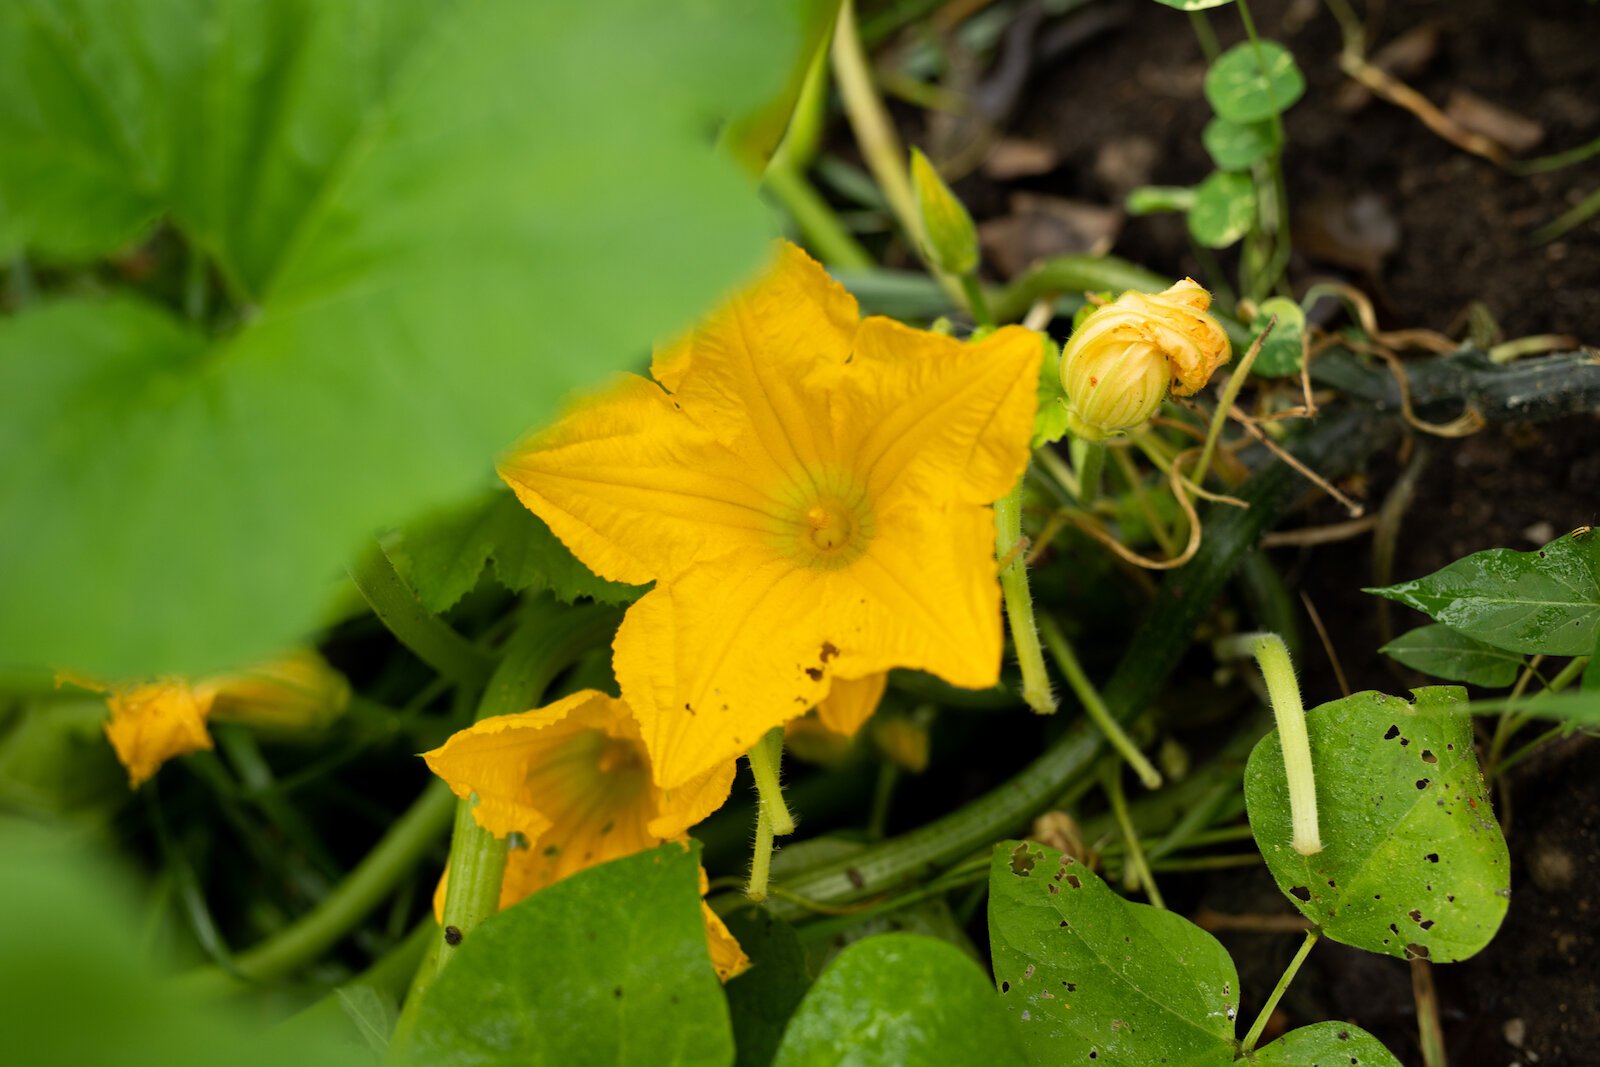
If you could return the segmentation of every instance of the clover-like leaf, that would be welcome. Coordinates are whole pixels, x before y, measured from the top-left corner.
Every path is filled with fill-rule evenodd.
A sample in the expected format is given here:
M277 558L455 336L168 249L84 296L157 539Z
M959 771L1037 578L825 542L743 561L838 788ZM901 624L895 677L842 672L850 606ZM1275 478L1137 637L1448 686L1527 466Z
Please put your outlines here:
M1572 656L1589 654L1600 639L1600 538L1591 527L1583 527L1530 552L1499 548L1471 554L1423 578L1365 591L1411 606L1456 631L1499 648L1518 653Z
M1442 679L1493 688L1513 685L1524 661L1522 657L1458 632L1443 624L1433 623L1416 628L1388 642L1380 651L1408 667Z
M529 1067L595 1063L724 1067L734 1059L728 1011L709 957L699 891L698 849L669 844L586 870L542 890L472 930L426 994L410 1047L408 1062L440 1067Z
M1292 55L1282 45L1272 41L1244 41L1227 50L1210 66L1205 78L1205 94L1217 115L1233 123L1244 124L1259 122L1285 111L1300 99L1305 89L1304 79Z
M1251 1055L1249 1062L1259 1067L1347 1067L1402 1067L1401 1063L1379 1040L1360 1028L1343 1022L1323 1022L1291 1031Z
M1281 147L1276 129L1270 122L1236 123L1218 116L1211 119L1202 132L1202 142L1213 161L1220 170L1242 171L1267 158Z
M120 247L164 219L186 239L233 304L210 327L128 299L63 299L0 321L0 513L0 655L7 663L62 665L109 678L236 667L303 637L315 624L345 560L364 538L480 485L498 449L551 415L562 398L682 326L761 260L769 223L746 177L710 150L707 128L777 88L798 41L799 22L791 6L714 0L685 7L633 0L571 6L502 1L422 4L385 0L200 5L184 0L103 5L73 0L16 0L0 6L0 200L10 213L0 237L46 259L82 258Z
M1028 1062L1039 1065L1069 1063L1228 1065L1233 1062L1236 1046L1233 1035L1238 1001L1238 979L1232 960L1216 939L1178 914L1123 899L1087 867L1047 847L1031 842L1005 842L995 847L990 880L989 927L995 975L1008 1014L1028 1053Z
M1281 377L1300 373L1303 357L1303 345L1305 333L1305 314L1294 300L1284 297L1272 297L1262 302L1251 325L1252 341L1264 331L1267 323L1275 318L1276 322L1257 356L1252 368L1254 373L1268 377Z
M1223 248L1235 243L1249 231L1255 220L1257 200L1254 185L1248 175L1217 170L1195 188L1195 197L1187 217L1189 232L1199 244L1212 248Z
M1017 1062L1021 1055L985 973L966 955L946 942L918 935L893 933L866 938L843 950L821 975L791 1019L773 1067L835 1067L843 1062L855 1067L899 1067L906 1064L972 1064Z
M1452 709L1466 698L1461 687L1443 686L1415 690L1415 704L1376 692L1363 692L1310 709L1305 715L1315 776L1323 851L1306 857L1293 849L1288 787L1277 731L1268 734L1253 750L1244 776L1247 808L1255 839L1277 883L1299 910L1334 940L1377 953L1445 962L1467 958L1489 943L1505 915L1510 891L1508 850L1475 758L1470 716Z

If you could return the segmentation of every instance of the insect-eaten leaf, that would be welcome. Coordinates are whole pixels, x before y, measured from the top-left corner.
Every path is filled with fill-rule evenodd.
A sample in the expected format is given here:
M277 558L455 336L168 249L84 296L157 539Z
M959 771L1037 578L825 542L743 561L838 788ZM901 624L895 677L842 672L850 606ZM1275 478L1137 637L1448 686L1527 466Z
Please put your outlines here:
M981 968L958 949L940 940L912 934L894 933L867 938L845 949L821 975L790 1021L773 1067L833 1067L845 1061L855 1067L897 1067L907 1064L981 1065L1020 1062L1021 1052L1004 1019L999 1001Z
M1503 688L1513 684L1524 661L1522 657L1458 632L1443 624L1431 623L1412 630L1385 644L1380 651L1406 666L1438 678L1492 688Z
M1249 42L1245 41L1227 50L1210 66L1205 78L1205 94L1216 114L1224 119L1241 125L1266 120L1285 111L1300 99L1305 89L1304 79L1292 55L1282 45L1272 41Z
M1063 1063L1182 1064L1192 1067L1229 1067L1239 1059L1235 1030L1239 991L1235 965L1217 939L1177 914L1122 898L1085 865L1037 843L1008 841L996 846L991 866L989 926L996 979L1003 1004L1033 1067L1058 1067ZM1346 1023L1323 1023L1296 1030L1249 1055L1250 1062L1288 1067L1321 1062L1379 1067L1400 1067L1399 1062L1372 1036Z
M1572 656L1589 654L1600 638L1600 535L1591 527L1583 527L1530 552L1501 548L1477 552L1454 562L1423 578L1366 591L1415 608L1459 633L1516 653Z
M1234 1023L1239 1001L1238 980L1233 962L1217 939L1173 912L1125 900L1083 864L1034 842L1005 842L996 846L990 872L989 928L995 976L1007 1014L1027 1050L1029 1063L1232 1063Z
M427 994L411 1041L409 1062L437 1067L554 1067L582 1063L726 1067L735 1056L728 1011L709 957L699 889L699 846L668 845L591 868L541 890L468 933Z
M431 515L405 527L394 552L402 560L405 574L423 605L434 614L446 611L475 586L485 566L492 561L495 578L511 592L548 591L567 604L584 597L604 603L625 603L640 596L644 588L607 581L595 575L571 554L544 522L522 505L509 490L493 490L455 507Z
M1189 232L1199 244L1212 248L1224 248L1240 240L1251 229L1256 213L1256 194L1252 180L1248 175L1217 170L1195 188L1195 198L1187 216Z
M1461 687L1441 686L1414 690L1415 703L1369 690L1315 707L1306 713L1323 850L1307 857L1293 849L1287 779L1277 731L1270 732L1253 750L1244 776L1247 809L1255 839L1278 885L1300 911L1334 940L1380 954L1445 962L1468 958L1489 943L1504 917L1510 894L1509 855L1474 754L1470 715L1456 709L1466 698Z

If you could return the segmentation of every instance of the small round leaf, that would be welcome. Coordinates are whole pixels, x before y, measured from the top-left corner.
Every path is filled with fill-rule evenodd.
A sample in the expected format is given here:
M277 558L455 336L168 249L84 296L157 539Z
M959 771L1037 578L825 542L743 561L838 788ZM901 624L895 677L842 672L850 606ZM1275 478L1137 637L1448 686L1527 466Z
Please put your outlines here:
M1299 373L1302 364L1305 315L1299 305L1289 298L1274 297L1262 302L1257 315L1251 324L1252 340L1264 330L1267 323L1275 317L1277 321L1253 364L1253 372L1264 377L1283 377Z
M1211 175L1195 189L1195 200L1188 216L1189 231L1199 244L1212 248L1224 248L1236 242L1250 230L1256 214L1256 197L1253 184L1248 175L1219 171Z
M1280 147L1276 131L1270 122L1238 123L1214 116L1202 131L1202 139L1208 153L1217 167L1222 170L1242 171L1267 158Z
M1247 41L1232 47L1212 64L1205 77L1205 93L1215 112L1228 121L1240 124L1258 122L1285 111L1303 95L1306 83L1291 54L1281 45L1271 41L1261 41L1258 45Z

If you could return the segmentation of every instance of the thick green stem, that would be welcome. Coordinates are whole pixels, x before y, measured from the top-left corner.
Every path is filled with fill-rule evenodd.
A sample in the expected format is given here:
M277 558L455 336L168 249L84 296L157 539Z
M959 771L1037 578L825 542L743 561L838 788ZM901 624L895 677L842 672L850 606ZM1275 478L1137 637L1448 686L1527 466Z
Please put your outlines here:
M760 904L767 899L770 878L771 860L774 847L774 834L772 822L765 805L758 805L756 830L749 875L745 893L748 899Z
M1162 776L1112 716L1100 695L1089 680L1071 645L1050 617L1046 615L1040 617L1040 626L1045 642L1058 666L1089 716L1111 745L1135 771L1145 788L1153 790L1162 786Z
M1284 972L1243 1041L1241 1050L1247 1054L1252 1051L1259 1040L1272 1013L1286 990L1311 950L1320 937L1320 931L1314 929L1307 932L1304 942Z
M1224 644L1246 649L1255 656L1265 682L1278 730L1287 781L1292 823L1292 845L1298 853L1309 856L1322 851L1319 827L1314 771L1300 690L1286 643L1279 635L1270 632L1237 636Z
M778 836L786 836L794 832L795 821L784 800L781 787L780 776L784 733L780 726L768 731L746 754L758 794L760 810L767 815L772 833Z
M997 535L997 557L1002 563L1000 579L1006 612L1023 681L1023 700L1038 714L1052 714L1056 709L1037 629L1026 569L1026 554L1021 529L1021 499L1023 482L1020 478L1013 490L995 504Z
M337 943L378 905L440 839L449 823L455 800L443 782L433 782L382 839L316 908L264 942L233 958L237 977L213 966L189 973L176 980L187 994L212 995L239 991L245 987L243 980L269 982L295 972Z
M489 675L492 659L423 607L413 592L400 577L381 548L373 547L349 572L357 587L376 615L399 641L427 665L459 684L475 687L481 685Z

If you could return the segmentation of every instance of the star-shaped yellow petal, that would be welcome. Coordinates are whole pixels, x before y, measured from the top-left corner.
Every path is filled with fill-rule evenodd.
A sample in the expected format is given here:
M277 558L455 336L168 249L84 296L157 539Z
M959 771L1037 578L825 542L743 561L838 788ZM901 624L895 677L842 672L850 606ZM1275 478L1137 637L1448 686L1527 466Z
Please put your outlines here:
M106 698L112 714L104 729L120 761L128 771L131 787L136 788L151 777L167 759L214 747L205 723L217 693L212 685L195 686L183 680L167 680L113 689Z
M729 759L674 789L663 789L652 780L650 762L635 719L624 702L595 690L585 690L534 711L490 718L459 732L423 758L459 797L478 796L474 814L479 825L501 837L516 831L523 840L510 853L502 897L513 901L577 871L674 840L725 802L733 781L734 763Z
M1026 466L1042 347L1034 332L1010 326L973 345L878 318L860 319L854 300L802 251L784 244L770 272L656 357L652 381L629 377L517 446L501 463L502 476L582 561L607 578L657 586L630 608L613 647L616 677L642 728L658 785L677 788L750 747L763 733L823 701L835 679L858 679L899 666L925 669L961 686L988 687L999 679L1001 632L990 504L1009 490Z

